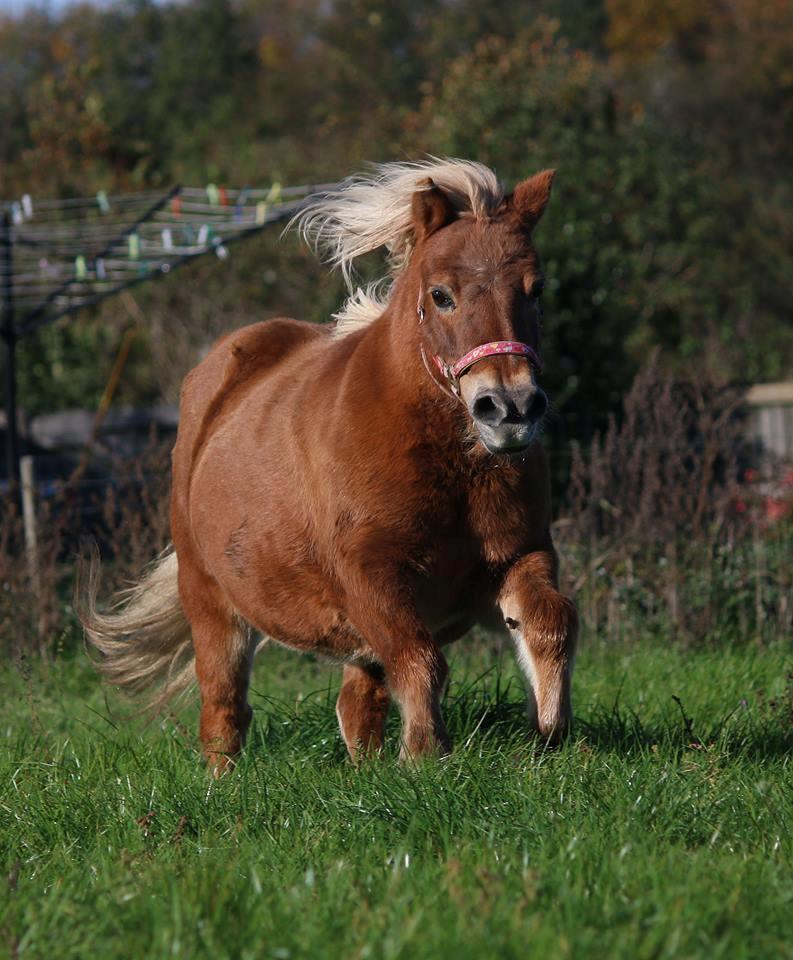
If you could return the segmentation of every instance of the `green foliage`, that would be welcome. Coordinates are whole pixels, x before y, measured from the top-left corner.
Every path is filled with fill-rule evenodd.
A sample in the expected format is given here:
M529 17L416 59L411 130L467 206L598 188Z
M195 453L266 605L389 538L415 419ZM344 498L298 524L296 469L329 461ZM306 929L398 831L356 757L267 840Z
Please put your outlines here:
M655 346L661 347L668 362L684 372L719 380L732 377L752 380L781 375L781 357L790 355L793 336L779 321L784 305L770 303L782 289L774 278L771 288L757 280L788 256L779 228L768 243L755 247L743 235L747 200L740 185L713 181L713 171L683 164L674 144L646 119L632 117L619 109L609 67L560 38L558 22L541 18L515 38L489 37L452 64L445 77L424 103L421 114L425 148L444 154L481 157L513 182L536 168L557 167L558 187L537 237L550 281L547 300L546 353L554 359L547 372L558 411L574 434L586 437L618 400L618 393ZM742 326L758 335L737 341L734 333Z
M24 342L19 373L19 387L26 412L31 416L59 409L80 408L96 408L103 393L121 342L121 330L104 313L97 318L83 318L42 328ZM126 381L118 399L139 402L153 401L156 395L148 373L149 361L142 339L138 337L126 366Z
M791 740L789 657L782 649L683 655L658 644L639 648L585 646L577 670L577 739L554 754L528 744L521 693L510 658L493 669L493 654L482 647L456 658L445 709L458 747L448 760L405 769L395 762L395 724L387 757L355 769L345 760L333 712L334 680L307 661L273 649L263 654L254 679L255 720L250 743L235 774L211 785L194 748L194 711L182 723L170 718L145 731L103 702L97 681L83 661L59 660L47 671L6 667L0 679L0 853L4 890L0 902L0 935L7 954L32 957L321 957L517 957L554 955L633 960L637 957L752 958L791 957L792 808L787 769Z

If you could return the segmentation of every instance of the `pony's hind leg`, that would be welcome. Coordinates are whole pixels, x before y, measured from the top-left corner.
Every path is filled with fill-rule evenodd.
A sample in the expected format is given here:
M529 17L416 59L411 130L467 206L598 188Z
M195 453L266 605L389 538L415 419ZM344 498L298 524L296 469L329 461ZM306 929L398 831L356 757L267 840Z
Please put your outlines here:
M216 777L226 772L241 749L251 720L252 712L247 700L248 687L255 645L248 627L235 615L215 581L206 575L180 567L180 592L184 610L191 624L197 676L201 700L200 737L205 756Z
M351 664L344 667L343 681L336 706L336 711L341 733L353 762L362 754L376 753L383 745L385 725L390 699L382 668L376 665L363 665Z

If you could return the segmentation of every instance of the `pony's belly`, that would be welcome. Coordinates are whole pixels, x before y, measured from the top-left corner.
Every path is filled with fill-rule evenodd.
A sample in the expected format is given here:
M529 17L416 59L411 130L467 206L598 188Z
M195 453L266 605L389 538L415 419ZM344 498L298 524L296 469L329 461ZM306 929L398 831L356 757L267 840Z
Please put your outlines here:
M262 633L279 644L301 652L312 652L339 663L367 657L371 654L369 645L348 620L336 587L314 563L295 563L293 558L285 560L278 556L269 539L271 550L252 556L251 577L224 578L224 587L232 603L241 616Z
M289 489L288 482L277 475L277 464L270 473L268 485L247 474L243 467L235 471L218 471L208 459L196 475L193 486L194 501L206 506L193 510L191 519L193 535L208 570L221 586L234 610L258 631L280 644L299 651L316 653L338 661L347 661L366 654L368 646L346 618L339 589L311 558L311 544L298 516L288 511L289 503L283 491ZM223 487L228 474L233 477L235 491Z
M342 664L357 662L376 662L376 658L369 644L348 624L335 626L325 630L310 630L300 634L291 624L286 630L281 623L272 623L269 631L265 626L257 627L268 639L287 649L300 653L311 653L331 663ZM261 622L265 625L270 618L266 617Z

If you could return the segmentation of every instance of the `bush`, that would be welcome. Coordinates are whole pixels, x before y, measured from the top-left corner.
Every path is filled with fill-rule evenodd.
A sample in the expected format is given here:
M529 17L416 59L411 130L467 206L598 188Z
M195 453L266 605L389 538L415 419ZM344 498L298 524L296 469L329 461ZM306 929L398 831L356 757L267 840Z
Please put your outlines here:
M587 631L611 640L651 631L687 645L752 640L763 643L791 630L791 570L793 527L790 515L771 519L746 482L753 474L745 469L740 391L708 389L664 376L655 360L637 376L624 401L621 421L611 418L607 431L596 437L587 455L574 443L570 483L563 518L557 521L558 541L567 561L567 588L577 596Z

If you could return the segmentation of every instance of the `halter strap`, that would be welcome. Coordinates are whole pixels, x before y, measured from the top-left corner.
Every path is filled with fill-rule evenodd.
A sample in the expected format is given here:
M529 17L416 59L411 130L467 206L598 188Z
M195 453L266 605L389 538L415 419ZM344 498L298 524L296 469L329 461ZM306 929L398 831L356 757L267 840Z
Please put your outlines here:
M451 372L455 378L459 378L470 367L481 360L491 356L509 354L525 356L539 373L542 369L542 361L536 350L526 343L514 341L494 341L476 347L450 366Z
M511 355L525 356L539 374L542 370L542 360L538 352L528 344L516 341L493 341L476 347L452 364L445 363L439 355L433 355L433 359L439 371L449 384L455 395L459 396L460 391L459 384L459 377L476 363L491 356Z

